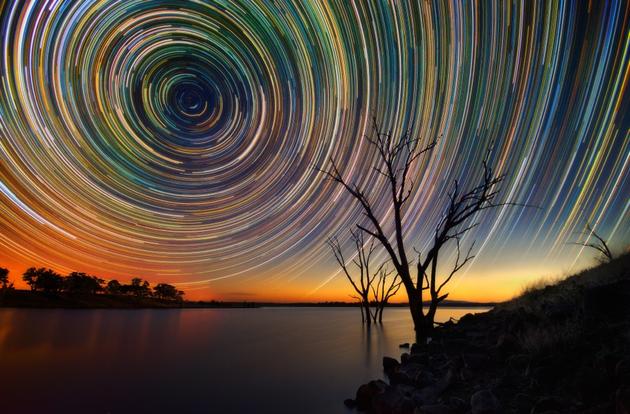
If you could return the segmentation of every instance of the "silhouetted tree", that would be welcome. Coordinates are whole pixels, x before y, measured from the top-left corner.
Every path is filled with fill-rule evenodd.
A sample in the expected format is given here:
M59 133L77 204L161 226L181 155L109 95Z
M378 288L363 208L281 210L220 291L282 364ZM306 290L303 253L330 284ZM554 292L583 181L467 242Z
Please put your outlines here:
M43 268L37 269L34 267L29 267L23 274L22 279L28 284L32 291L36 289L36 281L40 270L43 270Z
M2 285L2 289L5 290L9 287L9 278L8 280L9 271L8 269L0 267L0 284Z
M106 289L107 293L115 295L118 295L122 293L121 288L122 286L118 280L111 280L106 284Z
M372 284L384 265L379 266L372 274L370 271L370 264L375 248L375 244L373 240L366 246L363 233L359 231L350 230L352 240L355 250L354 258L351 263L356 269L358 275L353 275L354 272L349 268L350 263L347 263L342 251L340 243L337 237L329 238L328 243L338 263L357 295L353 297L360 301L362 312L362 321L369 325L373 319L373 315L370 309L370 293Z
M60 292L63 288L64 282L63 277L51 269L40 268L36 270L35 290L39 290L48 293L56 293Z
M151 292L150 285L148 281L143 281L143 279L135 277L131 280L130 291L133 294L138 297L145 297L149 296Z
M450 202L442 218L435 227L430 247L422 257L421 252L417 252L415 278L412 269L412 264L405 243L403 224L406 212L411 210L404 207L412 194L415 183L409 178L409 172L412 166L419 157L430 152L436 146L436 140L423 147L419 145L419 140L406 133L396 140L388 133L382 131L374 118L372 132L365 137L378 153L377 162L373 167L374 171L385 178L389 203L392 213L379 218L367 191L379 191L360 187L344 177L334 159L330 158L330 168L321 170L328 178L339 184L359 203L368 222L367 226L359 223L357 227L364 233L379 241L387 253L405 288L409 301L409 307L418 341L422 341L428 337L433 329L435 314L439 304L447 298L448 294L441 292L453 275L472 259L471 248L465 256L460 255L460 238L477 224L470 222L481 211L498 206L512 203L496 203L497 185L503 181L505 175L496 175L487 162L487 156L483 163L483 173L478 185L469 189L461 189L458 182L454 182L453 188L449 195ZM447 276L441 280L438 275L438 260L443 248L456 241L458 260ZM390 235L386 233L386 221L390 216L393 221L394 241L390 241ZM429 308L425 314L423 307L423 295L426 290L429 294Z
M402 282L397 274L391 277L393 271L389 271L385 268L380 270L376 283L377 284L372 283L372 288L375 306L373 318L375 322L382 323L383 312L388 303L390 298L394 296L399 290L402 285Z
M161 299L174 300L180 300L183 295L183 291L178 291L176 287L172 285L164 283L159 283L153 288L155 296Z
M613 260L613 255L611 251L608 246L607 242L599 235L595 231L588 222L586 225L586 230L582 233L586 236L586 240L584 242L580 242L572 243L578 245L591 248L599 252L601 256L597 259L602 263L606 263ZM592 237L595 241L590 241Z
M103 290L102 284L104 283L104 280L97 277L88 275L82 272L71 272L64 280L64 290L71 294L95 294Z

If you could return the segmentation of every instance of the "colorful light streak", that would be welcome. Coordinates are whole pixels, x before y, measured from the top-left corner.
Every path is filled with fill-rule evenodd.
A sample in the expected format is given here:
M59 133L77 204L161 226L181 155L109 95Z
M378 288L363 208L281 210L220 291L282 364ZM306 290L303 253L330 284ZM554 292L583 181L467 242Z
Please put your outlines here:
M345 298L345 282L340 278L324 239L361 220L360 210L339 188L323 180L314 168L334 156L356 182L379 189L380 178L368 169L375 155L361 136L368 131L373 114L396 135L408 129L424 142L441 137L432 157L417 163L414 173L416 188L405 222L411 243L422 249L440 215L451 180L472 185L487 147L493 145L492 161L498 171L509 174L502 193L511 200L538 205L541 209L503 208L483 217L480 225L466 241L477 239L482 250L460 285L459 297L502 298L513 289L515 274L557 272L585 262L589 255L569 244L588 221L618 249L630 240L629 212L630 126L628 83L630 76L630 7L628 2L568 2L280 1L125 1L1 1L0 172L0 261L18 272L31 265L49 265L61 271L83 270L111 277L143 276L149 280L175 282L198 297L316 299ZM388 214L385 193L376 191L373 198L380 215Z

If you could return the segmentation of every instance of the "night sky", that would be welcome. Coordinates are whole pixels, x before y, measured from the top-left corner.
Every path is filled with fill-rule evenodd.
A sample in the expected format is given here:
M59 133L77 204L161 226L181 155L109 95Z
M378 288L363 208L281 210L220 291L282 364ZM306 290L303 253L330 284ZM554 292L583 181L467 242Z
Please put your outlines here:
M490 164L506 177L500 199L534 205L541 208L501 207L479 217L480 225L462 241L467 245L476 240L477 259L453 282L451 299L504 299L540 276L561 276L593 263L594 252L573 245L588 222L619 252L630 243L630 93L630 3L626 1L515 2L335 1L38 1L0 1L0 81L0 265L11 268L13 280L28 266L49 266L61 272L78 270L124 281L135 275L156 282L177 283L190 297L236 300L348 300L349 288L325 242L333 234L347 241L349 227L364 221L359 206L316 170L331 156L340 163L345 178L371 189L371 198L381 218L389 218L385 182L371 169L376 153L361 136L369 131L372 115L397 137L407 130L425 144L439 137L435 151L413 165L414 192L406 213L407 244L423 251L447 201L446 193L456 178L464 187L478 183L482 158L490 150Z

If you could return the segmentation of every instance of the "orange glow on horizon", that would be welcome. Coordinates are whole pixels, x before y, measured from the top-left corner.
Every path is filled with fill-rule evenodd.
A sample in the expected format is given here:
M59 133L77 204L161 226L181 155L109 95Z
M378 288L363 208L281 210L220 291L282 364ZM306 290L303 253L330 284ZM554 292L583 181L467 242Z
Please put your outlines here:
M291 282L283 282L278 279L274 282L259 280L250 280L246 283L235 283L234 279L219 280L196 288L185 282L180 282L147 276L136 275L149 281L153 287L157 283L173 283L184 291L186 300L222 301L273 302L283 303L298 302L353 302L355 299L350 298L351 288L346 279L340 275L319 289L314 290L310 284L298 280ZM567 270L567 264L563 263L550 268L530 266L508 271L501 267L490 270L476 269L453 280L448 286L449 300L456 300L478 302L498 302L511 299L519 294L525 286L542 279L554 279L574 273L579 269ZM21 275L29 267L15 262L7 258L0 257L0 267L8 268L10 272L9 277L17 289L28 289L28 285L22 280ZM125 276L96 274L106 280L116 279L123 283L129 283L133 275ZM400 291L390 302L399 303L408 300L402 287ZM53 269L62 274L70 273L65 269ZM580 268L589 267L589 262L583 262ZM86 269L77 269L90 274L95 274Z

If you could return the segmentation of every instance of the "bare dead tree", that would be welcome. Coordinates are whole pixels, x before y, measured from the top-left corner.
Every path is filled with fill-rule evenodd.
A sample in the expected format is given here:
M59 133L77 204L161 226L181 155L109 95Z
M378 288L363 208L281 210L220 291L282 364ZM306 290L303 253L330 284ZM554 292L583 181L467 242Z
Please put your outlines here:
M382 323L382 318L385 306L388 304L390 298L396 295L402 285L402 282L397 274L390 278L393 272L384 268L379 271L376 285L372 284L372 289L375 306L373 317L374 322Z
M599 261L603 263L609 262L613 260L613 255L611 251L608 246L607 242L599 235L595 231L590 225L588 222L586 225L586 230L582 233L586 236L586 240L583 242L570 243L594 249L600 253ZM591 237L596 241L590 242Z
M328 243L333 253L338 264L354 289L357 295L351 295L361 303L362 323L371 324L373 317L370 308L370 295L371 287L376 277L382 269L383 265L379 266L374 273L370 273L370 263L376 247L373 239L366 245L363 232L350 230L351 236L356 252L355 258L349 263L345 259L340 242L337 237L332 237L328 239ZM350 269L350 265L354 265L356 272L354 272Z
M415 278L412 272L412 264L408 257L403 231L404 207L412 194L414 183L409 177L410 170L418 158L430 152L436 145L435 140L425 146L421 146L418 139L411 136L410 132L406 132L397 140L393 139L392 134L382 131L374 118L372 132L364 137L377 149L378 161L373 167L376 172L384 177L388 187L389 201L393 210L394 241L390 242L389 235L385 233L385 218L378 217L365 189L344 178L335 160L330 157L328 169L318 169L331 180L341 185L360 205L368 224L358 224L357 227L364 233L378 240L387 253L406 291L409 302L409 307L418 341L423 341L429 336L434 326L434 317L439 304L447 298L448 293L442 293L445 286L472 258L472 245L464 256L460 251L462 237L477 224L471 221L481 211L510 203L497 203L498 185L504 180L504 175L497 175L488 164L487 159L483 161L483 174L478 185L469 189L462 190L458 182L454 181L453 188L449 194L449 204L440 222L436 225L431 246L423 257L422 252L417 252ZM438 272L438 260L443 249L453 242L457 249L457 260L447 275L440 279ZM429 307L425 314L423 307L423 293L428 290Z

